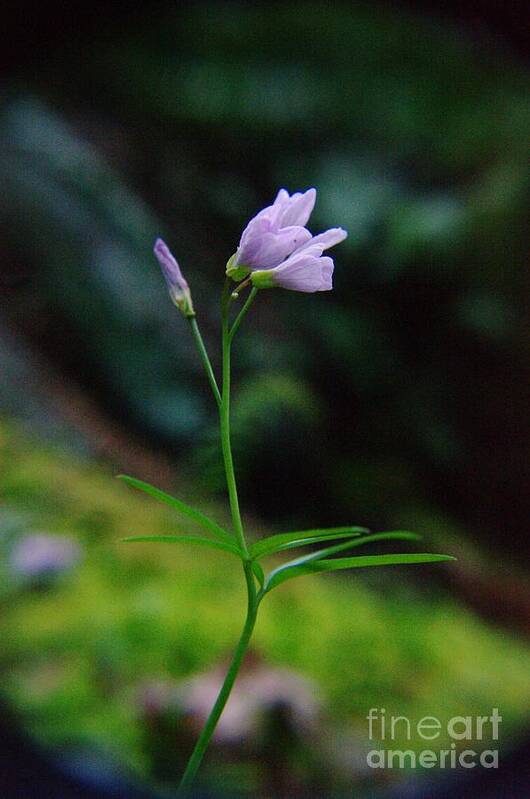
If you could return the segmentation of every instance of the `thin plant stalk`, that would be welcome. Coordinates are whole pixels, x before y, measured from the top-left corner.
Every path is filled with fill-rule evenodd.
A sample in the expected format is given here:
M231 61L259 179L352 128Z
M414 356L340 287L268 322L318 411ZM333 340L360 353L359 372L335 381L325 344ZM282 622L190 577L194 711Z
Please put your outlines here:
M184 797L191 787L221 715L230 695L254 629L260 597L257 592L256 585L240 512L230 435L230 388L231 366L231 346L233 338L244 316L255 298L256 290L252 291L231 328L229 324L230 290L230 282L227 280L222 299L222 392L218 404L223 458L234 532L241 553L247 588L247 614L243 629L226 676L217 698L191 755L179 786L178 795ZM212 375L210 382L215 400L217 384L197 326L193 316L190 321L207 373Z
M247 299L238 315L237 316L230 330L229 337L230 335L230 341L232 341L243 319L248 311L254 300L258 292L258 289L252 288Z
M246 562L244 567L248 591L248 597L247 614L244 626L223 684L186 767L178 789L178 796L185 796L191 787L221 715L229 697L247 649L256 621L258 605L255 583L250 564Z
M209 357L201 335L195 315L187 316L187 318L202 362L215 399L219 409L221 406L221 396Z

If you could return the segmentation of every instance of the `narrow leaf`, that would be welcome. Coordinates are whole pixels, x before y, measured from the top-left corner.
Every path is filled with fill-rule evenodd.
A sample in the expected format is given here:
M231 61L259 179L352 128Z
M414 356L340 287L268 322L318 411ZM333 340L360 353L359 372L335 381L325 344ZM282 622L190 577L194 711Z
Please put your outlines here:
M330 540L342 538L359 536L370 531L365 528L354 526L343 526L341 527L322 529L316 529L283 533L264 538L253 544L251 548L251 556L254 558L259 558L279 551L286 550L329 539Z
M214 540L198 536L176 535L142 535L138 536L130 536L120 539L124 542L143 543L182 543L193 544L201 546L207 546L229 552L239 557L240 553L236 546L227 542L223 541Z
M142 491L164 503L174 508L182 514L193 520L218 538L229 542L233 542L233 537L219 525L201 512L179 500L167 493L145 482L126 475L118 475L117 477L129 485L138 490Z
M310 553L287 562L278 567L270 573L269 580L277 574L289 569L314 561L321 560L344 550L383 540L395 539L400 540L417 540L422 537L417 534L405 531L392 531L379 533L359 538L314 551Z
M264 591L268 592L283 582L290 579L308 574L355 568L439 562L456 560L452 556L428 553L407 553L405 554L394 554L367 556L362 556L313 561L271 573L266 582Z
M359 538L321 549L289 562L294 565L321 559L326 558L343 550L365 545L379 541L388 540L420 540L422 535L407 531L389 531L363 536Z

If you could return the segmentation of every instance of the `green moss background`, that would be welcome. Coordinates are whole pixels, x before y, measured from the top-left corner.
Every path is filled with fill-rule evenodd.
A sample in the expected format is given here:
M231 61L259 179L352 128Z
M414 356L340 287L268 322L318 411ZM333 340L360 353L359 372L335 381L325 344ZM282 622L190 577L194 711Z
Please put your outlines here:
M148 737L135 700L139 687L149 681L176 679L208 669L229 653L239 632L244 584L236 563L229 555L177 546L124 544L119 538L132 533L190 532L190 527L167 508L113 480L111 469L84 463L22 437L12 425L1 427L1 547L6 557L19 536L36 529L74 536L83 549L83 561L46 588L29 589L7 573L3 574L0 666L3 691L29 729L42 741L70 749L94 747L147 776L152 770ZM333 576L303 578L272 593L264 604L252 648L269 664L286 666L313 680L332 729L352 728L358 736L357 746L368 748L366 714L383 703L388 714L405 715L415 721L428 714L447 720L454 715L490 714L493 702L503 714L502 747L517 739L530 698L527 671L530 648L505 631L482 622L442 589L420 592L409 585L405 568L388 580L388 569L382 578L346 580ZM177 486L181 497L189 493L188 485ZM426 743L416 739L412 744L421 750Z

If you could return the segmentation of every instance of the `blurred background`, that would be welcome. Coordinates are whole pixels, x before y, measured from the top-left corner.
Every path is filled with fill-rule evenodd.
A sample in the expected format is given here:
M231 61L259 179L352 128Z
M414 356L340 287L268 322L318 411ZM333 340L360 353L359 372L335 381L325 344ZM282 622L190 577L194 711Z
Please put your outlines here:
M214 406L186 326L172 307L152 252L153 239L163 234L188 278L214 364L218 366L218 297L224 269L246 221L284 186L291 191L316 186L319 194L311 229L342 225L350 236L336 251L335 290L330 294L261 293L238 341L235 360L234 441L242 501L251 536L337 523L421 531L427 548L457 555L455 564L322 577L290 582L265 602L248 663L201 776L201 791L229 797L365 797L525 796L518 758L530 748L528 546L530 436L529 295L526 156L530 119L523 5L396 3L326 3L310 3L48 3L39 10L22 1L7 10L1 36L0 192L0 661L3 744L9 797L69 797L65 779L97 796L171 796L241 624L243 585L228 555L119 543L122 535L188 531L179 517L112 479L121 470L149 481L227 521ZM461 772L371 770L366 716L372 707L412 718L501 713L500 773L482 771L480 790ZM400 748L426 748L422 740L404 741ZM15 781L24 773L28 782L18 795Z

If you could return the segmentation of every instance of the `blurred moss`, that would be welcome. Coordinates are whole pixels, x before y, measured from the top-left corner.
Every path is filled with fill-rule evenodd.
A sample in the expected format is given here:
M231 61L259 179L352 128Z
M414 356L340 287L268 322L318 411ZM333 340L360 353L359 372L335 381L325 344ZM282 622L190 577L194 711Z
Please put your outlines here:
M5 556L16 539L37 525L76 537L86 555L68 574L44 591L21 590L4 567L5 589L2 605L0 666L4 696L14 705L27 726L43 741L69 748L94 745L149 776L153 746L145 743L155 733L138 712L138 692L145 683L176 678L210 667L231 650L240 626L243 585L237 564L226 555L175 547L122 544L119 538L126 534L188 531L188 525L166 508L112 480L109 470L85 464L26 440L4 423L0 429L2 551ZM507 745L523 724L529 697L527 675L528 647L505 631L486 624L441 591L420 592L398 578L389 589L384 581L346 580L328 577L297 580L267 598L256 633L253 649L271 663L288 665L315 680L325 708L335 725L349 725L364 742L367 709L385 706L388 712L419 719L425 714L444 717L485 713L493 702L503 714L503 742ZM184 498L188 492L184 483L177 489Z

